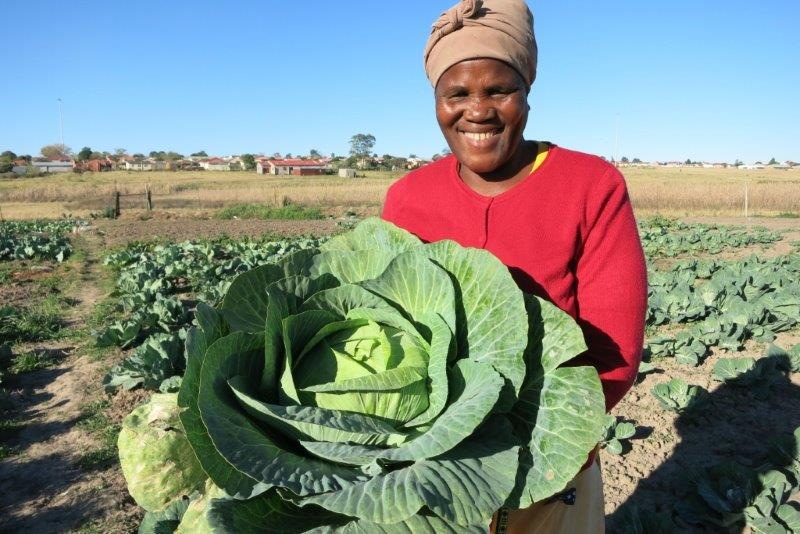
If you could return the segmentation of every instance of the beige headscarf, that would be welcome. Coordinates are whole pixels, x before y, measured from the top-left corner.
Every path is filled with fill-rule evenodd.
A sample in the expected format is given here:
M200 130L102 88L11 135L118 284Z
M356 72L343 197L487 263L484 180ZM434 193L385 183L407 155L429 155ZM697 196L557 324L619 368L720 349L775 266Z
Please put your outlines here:
M435 23L425 48L424 59L426 73L434 89L442 74L453 65L466 59L489 58L501 60L515 68L522 76L530 87L535 79L537 63L537 46L533 30L533 16L524 0L463 0L443 13Z

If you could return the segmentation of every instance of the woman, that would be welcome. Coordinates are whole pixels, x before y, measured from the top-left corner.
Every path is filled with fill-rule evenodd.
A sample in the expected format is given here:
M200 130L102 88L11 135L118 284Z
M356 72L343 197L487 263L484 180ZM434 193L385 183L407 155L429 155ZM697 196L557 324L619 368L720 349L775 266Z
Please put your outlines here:
M601 375L608 411L622 398L634 381L641 356L647 293L645 262L624 180L616 168L598 157L572 151L544 142L526 141L523 136L529 109L527 98L536 75L537 54L532 15L523 0L464 0L444 13L435 23L425 51L425 70L434 88L436 119L453 154L404 176L388 190L382 217L430 242L449 238L465 246L487 249L507 265L522 289L548 299L575 318L581 326L589 349L573 363L593 365ZM561 496L522 510L500 510L492 529L509 533L533 532L602 533L604 522L602 487L599 466L593 457Z

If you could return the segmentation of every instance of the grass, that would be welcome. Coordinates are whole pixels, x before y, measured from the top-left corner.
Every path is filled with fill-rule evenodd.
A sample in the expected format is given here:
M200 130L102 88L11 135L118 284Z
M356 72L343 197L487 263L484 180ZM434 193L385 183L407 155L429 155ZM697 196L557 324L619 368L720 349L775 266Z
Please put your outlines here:
M62 304L57 295L51 295L26 308L18 308L7 306L0 308L0 343L8 341L37 341L53 339L59 335L63 326L62 313Z
M11 281L14 270L11 265L4 264L0 264L0 284L4 284Z
M251 219L268 220L273 219L296 220L323 219L324 215L318 208L301 206L301 205L292 204L276 207L258 204L238 204L223 209L216 213L216 218L221 219L228 220L236 218L241 219Z
M55 364L56 362L47 351L37 351L24 352L19 354L13 358L8 371L16 375L31 372L49 367Z
M77 426L83 429L95 437L100 443L99 447L83 454L77 463L83 470L102 469L114 464L117 460L117 448L116 444L121 426L113 422L105 413L109 405L109 401L103 400L87 405Z
M12 456L19 454L20 451L18 447L8 446L0 443L0 460L3 460Z

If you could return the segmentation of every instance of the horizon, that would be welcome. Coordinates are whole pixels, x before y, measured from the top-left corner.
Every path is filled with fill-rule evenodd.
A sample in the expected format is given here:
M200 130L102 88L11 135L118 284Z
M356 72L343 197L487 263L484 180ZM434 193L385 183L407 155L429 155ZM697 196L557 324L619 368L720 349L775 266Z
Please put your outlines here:
M125 148L129 154L171 150L186 155L203 150L213 156L240 153L348 154L350 136L367 132L377 137L373 152L405 157L413 153L427 159L447 147L434 117L431 89L422 69L421 53L432 21L453 2L416 0L399 9L361 1L343 5L262 6L250 1L221 6L207 1L119 6L90 1L68 11L53 1L30 2L12 1L5 10L9 21L37 20L40 13L58 13L32 25L16 23L7 29L7 44L0 54L10 68L0 94L0 149L36 156L43 145L60 143L59 98L62 106L64 143L76 152L86 145L99 152ZM800 14L800 4L774 0L756 5L739 1L725 3L722 8L678 1L668 12L653 6L613 2L598 6L584 0L556 6L531 1L539 50L539 71L529 99L532 109L525 136L616 160L733 162L800 161L800 112L792 90L800 84L800 71L791 68L800 49L800 37L792 26ZM264 12L264 20L247 14Z

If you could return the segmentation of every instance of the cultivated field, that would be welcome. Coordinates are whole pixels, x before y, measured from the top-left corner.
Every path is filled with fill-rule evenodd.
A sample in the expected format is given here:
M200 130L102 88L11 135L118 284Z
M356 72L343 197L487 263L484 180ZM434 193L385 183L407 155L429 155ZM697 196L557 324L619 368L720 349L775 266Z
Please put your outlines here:
M112 205L115 190L125 194L142 194L150 186L156 211L182 217L208 217L220 208L244 202L280 206L290 203L321 208L334 217L350 210L363 215L377 215L387 188L402 173L367 171L364 178L344 179L333 176L309 177L287 177L261 176L253 172L117 172L70 174L0 180L0 208L4 219L59 217L67 213L77 217L86 217ZM744 216L745 192L747 188L749 216L800 216L800 170L758 170L685 168L623 168L635 209L641 216L657 213L674 216ZM122 198L123 212L132 210L136 213L144 209L144 196Z

